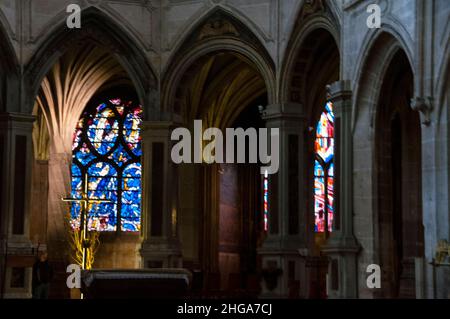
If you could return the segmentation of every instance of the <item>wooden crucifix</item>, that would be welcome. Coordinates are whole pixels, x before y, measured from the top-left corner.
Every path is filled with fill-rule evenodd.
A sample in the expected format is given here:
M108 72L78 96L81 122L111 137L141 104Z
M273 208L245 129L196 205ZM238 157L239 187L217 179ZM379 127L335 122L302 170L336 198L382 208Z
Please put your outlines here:
M82 257L83 255L82 264L82 269L86 271L87 261L87 249L86 244L87 240L88 226L89 217L88 212L88 207L90 203L111 203L112 201L110 200L93 198L89 198L88 191L88 174L85 174L84 179L84 187L80 198L72 198L68 197L66 198L62 198L62 201L67 202L73 202L80 203L81 207L80 215L80 228L81 236L83 241L82 246Z

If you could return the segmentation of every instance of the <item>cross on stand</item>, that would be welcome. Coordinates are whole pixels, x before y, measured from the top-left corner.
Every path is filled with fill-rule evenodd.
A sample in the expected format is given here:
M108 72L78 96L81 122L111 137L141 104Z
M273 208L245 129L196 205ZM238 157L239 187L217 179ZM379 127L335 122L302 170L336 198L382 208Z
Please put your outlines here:
M89 198L88 193L88 174L85 174L84 179L84 187L83 191L81 195L81 199L77 198L62 198L62 201L67 202L73 202L80 203L81 207L80 216L81 214L80 223L80 228L81 236L83 241L82 246L82 254L83 258L82 263L82 269L86 271L87 257L87 245L86 247L88 228L88 222L89 218L88 213L88 203L112 203L112 201L110 200L103 199Z

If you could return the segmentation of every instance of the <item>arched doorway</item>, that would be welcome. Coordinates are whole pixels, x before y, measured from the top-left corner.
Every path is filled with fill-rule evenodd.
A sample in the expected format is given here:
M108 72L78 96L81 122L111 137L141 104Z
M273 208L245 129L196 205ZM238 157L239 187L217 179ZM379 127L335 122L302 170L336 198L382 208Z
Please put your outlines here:
M304 161L307 189L304 206L306 225L305 240L308 251L305 262L305 277L307 281L302 290L302 295L308 298L326 298L326 281L328 265L328 259L321 251L331 233L338 225L334 224L332 220L340 220L334 216L333 169L334 149L333 106L327 99L327 85L339 81L340 69L340 55L336 37L327 29L319 27L313 28L313 22L306 32L300 32L293 45L294 52L288 65L288 76L286 83L286 99L297 104L299 108L303 108L306 124Z
M48 216L46 216L45 235L39 234L32 234L46 239L49 251L51 257L56 258L66 259L67 255L65 221L65 212L68 206L61 202L61 198L71 193L72 189L71 166L73 162L73 156L78 157L73 151L77 148L76 143L82 132L76 128L80 126L80 119L84 120L82 114L96 108L101 104L117 98L122 98L132 96L133 104L139 104L131 81L126 72L107 50L102 49L92 44L81 47L74 47L72 51L62 56L56 63L43 80L35 103L34 112L39 118L34 127L35 158L37 166L44 166L34 171L39 175L34 175L34 186L39 189L43 171L48 170L48 204L43 203L47 197L37 193L33 200L37 207L48 208ZM86 158L93 155L86 149L84 154ZM108 133L119 134L119 128ZM106 127L102 127L102 132L107 132ZM95 121L95 114L91 114L94 118L89 121ZM83 133L87 139L88 132ZM93 125L86 122L85 126Z
M410 105L413 94L413 74L407 57L402 50L398 50L391 60L383 79L378 105L376 120L376 154L379 231L381 268L383 269L384 279L382 285L382 297L395 298L416 298L415 273L415 257L424 257L424 239L422 213L421 144L421 126L419 113L413 110Z
M202 120L203 129L217 127L225 134L226 128L247 127L257 128L263 125L260 121L259 106L266 106L274 98L273 62L264 47L246 25L228 12L216 8L197 24L176 52L163 79L162 98L163 106L177 123L193 130L193 120ZM261 208L262 178L257 172L258 164L204 164L178 166L180 179L180 212L178 220L183 253L183 266L194 271L194 289L211 297L217 295L236 296L246 294L258 296L259 282L257 275L257 259L256 249L261 240Z
M116 24L95 8L85 10L85 27L72 37L66 37L70 31L63 27L60 33L50 35L28 64L26 71L26 81L29 91L29 106L38 119L35 123L33 138L35 160L33 164L31 211L31 220L35 221L30 236L36 245L46 245L51 259L55 264L56 272L56 280L52 294L59 298L69 296L66 284L66 265L74 262L70 255L65 216L72 207L61 201L61 197L71 195L73 176L71 170L75 132L78 123L84 112L94 109L104 102L109 103L112 99L130 100L135 105L142 105L144 114L149 117L150 110L157 112L147 102L146 109L142 103L149 101L150 90L154 89L155 78L148 63L137 46ZM112 235L105 232L100 235L100 247L94 267L107 268L137 268L140 264L139 250L141 239L137 230L131 234L121 233ZM125 122L120 122L120 128L125 126ZM124 205L124 194L121 201Z
M189 165L182 166L180 172L181 184L190 183L194 189L199 189L189 204L181 199L181 228L185 230L181 237L181 242L188 242L190 237L197 238L197 242L190 242L194 247L186 247L184 254L184 266L202 272L202 285L210 294L231 295L247 294L258 295L258 264L256 250L264 235L262 220L262 180L258 163L250 164L244 163L236 164L237 158L236 153L234 163ZM203 130L213 127L219 128L225 134L227 128L257 129L265 126L259 113L259 106L267 105L267 93L265 83L255 66L244 56L235 52L222 51L210 53L197 59L186 71L181 78L177 98L181 112L185 114L188 127L192 127L194 119L202 119ZM194 177L195 182L188 182L188 176Z

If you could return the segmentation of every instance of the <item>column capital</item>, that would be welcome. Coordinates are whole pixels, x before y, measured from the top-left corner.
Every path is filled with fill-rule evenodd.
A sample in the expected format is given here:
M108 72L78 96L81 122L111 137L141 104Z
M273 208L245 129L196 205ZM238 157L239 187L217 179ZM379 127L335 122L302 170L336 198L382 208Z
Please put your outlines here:
M337 253L351 253L356 254L360 251L361 247L354 236L343 236L337 232L332 233L326 244L320 250L327 254Z
M277 104L273 104L269 105L261 111L262 119L268 121L268 120L293 119L305 119L304 109L303 105L298 103L279 103Z
M338 81L331 84L326 87L329 98L332 102L338 102L347 100L351 99L352 95L351 81L347 80L340 80L342 81Z
M151 136L154 137L166 137L170 135L170 131L175 128L179 126L174 123L175 122L169 121L143 121L141 125L142 129L142 134L143 138Z
M417 96L412 99L411 100L411 108L416 111L420 111L422 119L422 123L427 126L429 126L431 122L431 113L433 110L433 98L431 97L419 97Z
M28 114L21 113L3 112L5 113L0 113L0 128L26 128L31 126L36 119L36 116Z

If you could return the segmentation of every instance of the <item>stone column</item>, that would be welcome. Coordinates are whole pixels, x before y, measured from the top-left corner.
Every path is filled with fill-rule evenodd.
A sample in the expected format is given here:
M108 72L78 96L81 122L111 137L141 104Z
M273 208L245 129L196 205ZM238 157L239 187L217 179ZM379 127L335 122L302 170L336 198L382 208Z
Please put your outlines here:
M353 233L353 192L352 188L353 184L353 151L352 147L353 141L351 122L352 116L352 93L349 81L338 81L328 87L329 99L333 103L335 112L335 176L337 181L335 188L335 199L334 203L335 215L335 223L333 226L333 231L322 250L330 259L328 275L328 298L358 298L357 283L357 262L356 257L360 247Z
M220 203L220 176L218 172L219 168L220 168L218 164L202 164L201 166L203 183L202 194L203 194L202 209L202 218L203 218L201 230L202 230L201 234L203 242L201 248L202 254L201 259L203 271L207 274L205 280L210 280L209 274L219 274L219 253L218 249L219 245L219 227L220 213L219 209ZM211 284L207 283L208 286L214 286L216 283Z
M32 125L35 118L29 114L9 113L0 113L0 120L0 235L1 242L0 255L7 260L2 260L1 269L2 296L6 298L26 298L31 297L31 269L33 262L33 248L29 236L30 222L29 218L31 186L32 150Z
M178 181L177 168L171 159L172 140L170 140L171 132L174 126L171 122L143 122L142 127L142 143L143 147L142 166L142 231L143 241L141 249L142 263L142 268L182 268L182 261L177 222L178 216Z
M284 298L289 296L290 284L296 282L300 284L300 276L304 272L305 262L299 252L308 247L308 223L306 214L305 181L304 171L305 163L304 149L305 133L305 119L302 112L303 108L298 104L277 104L268 106L263 114L263 118L266 122L266 128L279 128L280 162L278 173L269 177L269 224L267 237L258 253L262 257L263 279L262 285L263 289L261 297L276 298Z
M70 196L71 190L71 172L72 154L64 153L56 153L52 151L56 147L51 147L51 151L49 155L48 168L49 187L48 194L47 234L47 244L49 256L53 262L61 263L72 262L70 255L70 251L67 240L68 236L67 221L68 215L70 211L70 205L60 199L63 197Z
M449 298L450 267L440 267L435 264L436 251L439 240L447 240L450 229L449 223L441 222L447 219L449 210L448 159L448 117L442 116L441 120L435 119L436 113L432 111L436 109L435 103L431 97L414 97L411 102L412 109L420 112L421 121L422 157L421 161L422 169L422 223L424 227L424 257L421 263L416 261L416 296L430 298ZM444 104L443 108L447 108L449 104ZM423 275L422 281L418 280Z

